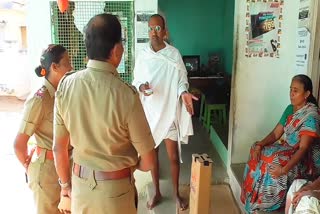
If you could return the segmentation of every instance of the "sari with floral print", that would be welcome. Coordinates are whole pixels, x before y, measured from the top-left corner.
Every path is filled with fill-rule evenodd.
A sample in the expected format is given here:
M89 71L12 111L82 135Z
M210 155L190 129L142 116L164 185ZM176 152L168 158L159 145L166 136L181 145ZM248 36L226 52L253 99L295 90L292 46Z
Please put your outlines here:
M254 151L254 145L251 147L249 159L245 167L244 177L244 181L242 185L241 200L244 205L247 213L253 213L258 210L267 211L272 211L281 208L284 204L287 191L294 179L301 178L309 178L309 176L318 176L320 167L319 159L320 155L319 144L318 140L320 135L320 129L319 125L320 117L318 107L311 103L307 103L306 105L286 118L286 122L284 128L284 140L276 142L263 148L261 152L260 161L253 160L252 156ZM300 139L302 135L307 135L312 137L315 139L309 151L301 161L291 169L290 169L288 173L277 178L273 178L270 173L270 165L275 164L285 166L299 148Z

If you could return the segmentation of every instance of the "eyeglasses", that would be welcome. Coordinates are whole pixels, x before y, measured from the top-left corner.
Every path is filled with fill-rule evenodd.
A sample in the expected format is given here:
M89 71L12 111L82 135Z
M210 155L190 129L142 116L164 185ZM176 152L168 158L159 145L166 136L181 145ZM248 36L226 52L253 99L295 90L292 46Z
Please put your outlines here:
M161 30L161 26L158 25L153 27L149 26L148 29L149 33L150 32L154 30L157 32L160 32Z

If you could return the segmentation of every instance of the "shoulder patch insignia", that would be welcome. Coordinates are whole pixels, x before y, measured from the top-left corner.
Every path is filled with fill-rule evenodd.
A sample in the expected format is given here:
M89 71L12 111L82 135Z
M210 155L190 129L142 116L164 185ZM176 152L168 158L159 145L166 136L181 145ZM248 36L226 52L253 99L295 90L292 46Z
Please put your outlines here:
M43 86L35 93L35 97L42 98L43 98L47 90L48 89L44 86Z

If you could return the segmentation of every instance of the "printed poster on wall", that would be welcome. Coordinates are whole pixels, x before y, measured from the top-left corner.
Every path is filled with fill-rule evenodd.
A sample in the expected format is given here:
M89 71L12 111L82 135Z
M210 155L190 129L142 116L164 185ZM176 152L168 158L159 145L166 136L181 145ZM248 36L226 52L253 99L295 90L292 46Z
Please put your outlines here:
M122 41L124 49L124 51L120 62L117 68L118 73L126 73L126 63L128 60L128 23L127 18L124 16L123 16L122 12L114 12L111 14L118 16L121 24L121 33L123 41Z
M137 57L137 55L141 49L142 49L147 45L149 41L148 26L148 22L151 15L155 14L155 12L151 10L149 11L138 11L136 17L136 45L135 49L136 55Z
M117 69L118 71L118 73L126 73L126 62L128 62L128 56L129 52L128 47L128 25L127 18L122 16L120 17L120 21L122 29L122 33L121 33L123 41L122 41L124 48L124 50L122 58L119 65Z
M307 28L303 27L298 29L297 33L296 52L295 66L295 70L297 74L307 74L308 63L308 59L310 43L310 33Z
M309 27L310 13L310 5L311 1L309 0L300 0L299 8L298 23L298 27Z
M247 40L245 54L248 57L279 57L280 41L282 31L281 30L283 17L282 12L284 0L247 0L246 10L246 38Z

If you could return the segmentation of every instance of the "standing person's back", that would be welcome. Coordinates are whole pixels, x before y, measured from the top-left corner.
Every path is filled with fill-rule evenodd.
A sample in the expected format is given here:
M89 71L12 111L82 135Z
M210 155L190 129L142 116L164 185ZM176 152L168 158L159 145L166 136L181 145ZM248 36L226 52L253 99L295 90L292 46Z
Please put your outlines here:
M129 121L138 113L139 109L140 102L135 91L119 79L116 69L110 64L94 60L90 60L87 65L87 69L78 72L70 75L63 80L58 94L60 102L63 107L59 108L62 118L66 118L64 121L66 128L70 133L70 139L74 148L74 152L73 156L76 163L87 166L93 169L101 171L113 171L135 165L137 161L137 152L134 148L129 135L128 128L134 128L138 129L142 127L145 130L150 129L146 123L141 123L139 127L130 127ZM140 121L131 121L137 123ZM146 142L149 139L145 138ZM150 149L150 146L145 149Z
M121 39L121 25L115 16L107 14L101 14L92 18L87 25L85 39L89 60L86 69L69 75L61 82L57 92L55 119L55 155L57 155L56 167L62 184L67 187L62 193L70 195L69 190L70 175L65 168L67 164L64 156L65 146L69 140L74 148L73 154L74 162L72 181L72 213L136 213L134 180L132 174L135 167L144 171L152 169L155 157L154 144L137 92L120 79L116 69L120 62L123 51ZM142 157L138 160L138 152Z

